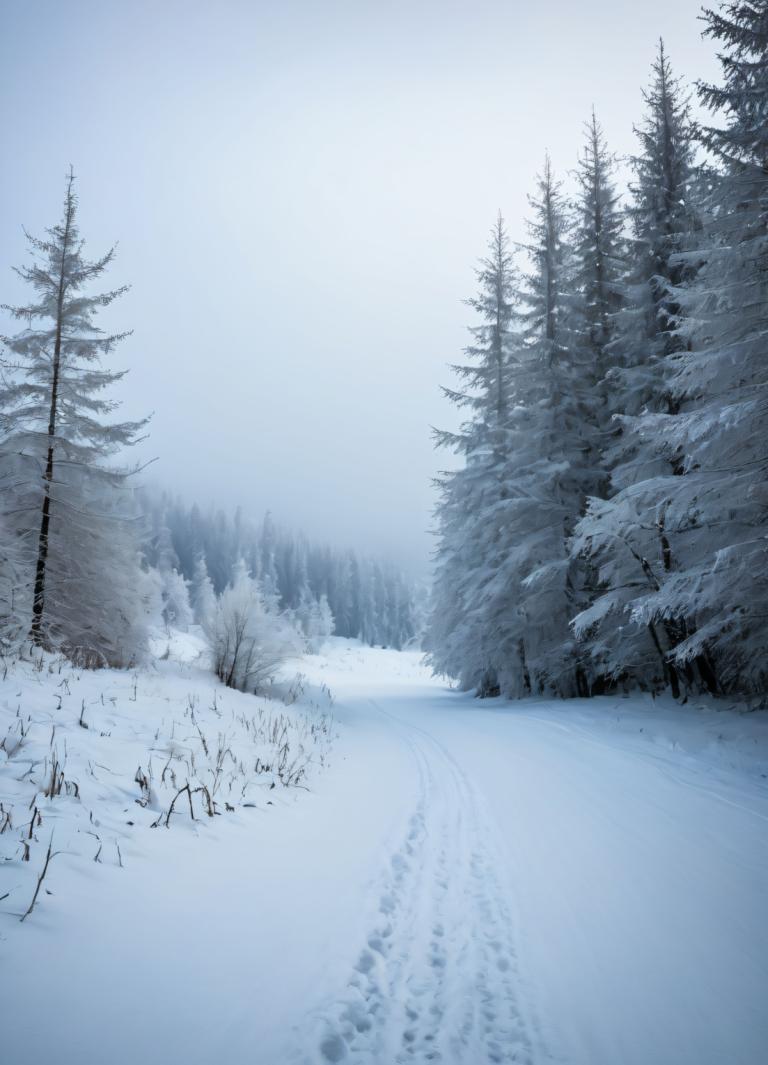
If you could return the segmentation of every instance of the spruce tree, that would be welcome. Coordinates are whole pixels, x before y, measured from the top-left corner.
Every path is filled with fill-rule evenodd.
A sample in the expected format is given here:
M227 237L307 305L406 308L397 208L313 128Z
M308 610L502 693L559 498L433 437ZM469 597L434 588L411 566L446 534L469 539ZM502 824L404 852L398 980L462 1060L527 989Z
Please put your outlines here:
M526 673L520 646L509 647L506 625L499 626L499 619L515 609L499 579L499 560L508 548L501 511L506 495L509 450L507 434L511 397L511 371L522 350L517 324L517 284L505 226L500 214L489 241L489 253L478 268L479 293L468 302L481 321L470 329L473 341L465 350L468 361L454 368L461 381L460 389L444 389L446 396L470 415L457 433L436 432L437 443L462 455L464 465L441 476L441 496L437 511L439 538L432 613L425 642L434 671L459 678L460 686L486 696L512 686Z
M525 648L526 680L534 690L562 695L588 694L595 683L569 628L569 621L585 605L586 575L580 561L569 557L569 541L589 494L597 490L601 481L593 390L592 353L578 332L584 321L577 269L584 269L584 259L577 263L570 244L571 228L566 203L547 156L536 195L529 198L532 215L528 222L529 241L525 247L532 265L522 290L524 355L513 369L514 411L509 423L508 443L510 451L506 511L508 527L515 530L514 548L501 563L501 571L516 609L520 648Z
M628 214L631 228L626 270L620 283L621 304L614 318L613 364L607 376L615 429L604 452L604 464L610 472L610 499L593 499L574 541L575 549L591 560L601 580L595 602L576 620L576 629L596 665L611 677L623 676L652 689L669 683L675 696L681 692L681 680L668 652L686 637L686 619L669 617L658 623L632 620L633 602L664 583L666 573L675 565L678 546L665 522L671 475L677 471L678 456L663 455L653 437L644 440L637 423L649 412L676 413L677 405L666 384L667 359L685 346L680 331L682 311L676 292L695 275L697 254L694 250L700 224L696 201L699 174L694 162L695 143L687 96L660 41L649 89L643 94L646 113L636 132L641 150L631 160L633 176Z
M574 323L583 362L593 388L594 419L599 426L606 427L611 419L608 373L616 359L611 347L616 335L616 316L621 306L621 283L624 261L623 218L615 182L616 159L608 149L604 134L593 109L591 119L585 125L585 141L575 174L577 189L573 238L575 267L575 291L578 295L579 320Z
M146 421L110 422L116 403L107 393L126 373L105 368L102 361L127 334L105 334L95 325L94 314L114 301L125 289L90 295L87 287L102 276L114 259L114 247L98 260L87 260L78 230L74 175L69 172L62 219L42 240L27 234L33 261L16 272L36 293L30 304L5 308L15 319L29 323L19 334L2 338L13 356L0 395L3 430L1 458L6 488L3 498L6 525L23 553L29 577L29 635L34 643L47 648L60 648L86 664L126 664L140 652L144 641L143 587L139 569L132 505L125 482L130 471L107 461L122 448L135 444Z
M667 575L662 587L638 605L636 613L646 621L688 618L686 636L672 651L678 665L703 664L707 686L738 692L765 691L767 681L765 619L768 608L768 515L765 473L768 466L768 426L766 400L768 377L765 346L768 330L768 0L723 3L718 11L705 10L706 34L720 44L723 85L699 84L700 100L725 122L699 128L700 139L719 164L705 209L700 268L693 280L676 291L683 315L677 330L683 348L668 359L666 385L680 412L676 415L662 413L643 420L641 432L655 437L666 455L678 462L678 472L664 517L665 528L682 542L678 564Z
M190 589L190 601L195 623L204 627L207 620L211 615L215 607L216 598L212 582L208 573L205 556L201 554L196 558Z

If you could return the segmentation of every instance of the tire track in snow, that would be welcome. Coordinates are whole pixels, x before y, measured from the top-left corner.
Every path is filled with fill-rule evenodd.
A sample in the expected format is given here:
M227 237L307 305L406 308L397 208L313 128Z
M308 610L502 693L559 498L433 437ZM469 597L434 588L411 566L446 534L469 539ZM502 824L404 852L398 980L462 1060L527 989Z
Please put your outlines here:
M511 921L497 873L498 856L479 795L453 757L428 733L371 704L395 726L413 755L419 778L418 798L403 839L389 859L380 892L377 915L356 960L346 988L323 1012L320 1036L296 1058L304 1065L331 1065L344 1061L353 1065L425 1065L432 1062L447 1065L533 1065L532 1043L520 1003L520 983Z

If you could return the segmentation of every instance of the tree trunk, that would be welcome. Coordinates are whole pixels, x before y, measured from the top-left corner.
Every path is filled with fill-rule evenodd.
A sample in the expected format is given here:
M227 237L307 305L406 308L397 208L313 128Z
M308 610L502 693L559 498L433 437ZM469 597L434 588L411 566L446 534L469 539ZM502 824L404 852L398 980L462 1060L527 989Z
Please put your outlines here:
M48 442L46 463L44 475L44 490L36 565L30 637L34 644L40 646L44 644L43 622L45 610L45 591L51 515L51 488L54 470L54 448L58 407L58 396L62 342L63 310L65 291L65 272L74 202L72 194L72 185L74 178L70 175L67 196L67 203L58 292L55 340L52 369L51 394L48 429Z
M715 669L708 652L704 648L693 660L699 675L700 684L712 694L716 694L720 691ZM695 627L691 625L686 617L671 619L665 622L664 626L670 643L671 652L695 631ZM665 524L666 505L660 516L658 524L664 571L669 572L672 568L672 556L671 545L667 535ZM694 678L693 670L689 664L686 669L686 674L689 684L693 685ZM675 668L671 662L669 668Z

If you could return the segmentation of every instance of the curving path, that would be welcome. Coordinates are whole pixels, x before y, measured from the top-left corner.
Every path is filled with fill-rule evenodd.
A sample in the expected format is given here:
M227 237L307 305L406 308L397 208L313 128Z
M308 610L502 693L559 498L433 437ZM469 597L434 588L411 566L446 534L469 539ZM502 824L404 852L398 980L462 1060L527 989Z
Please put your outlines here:
M305 1061L373 1063L517 1063L532 1065L531 1039L522 1004L517 957L508 897L499 880L499 854L480 795L452 755L426 731L395 718L374 701L373 708L385 716L411 752L418 779L418 796L403 839L390 856L379 891L377 912L358 955L343 995L328 1009L317 1053L303 1056Z

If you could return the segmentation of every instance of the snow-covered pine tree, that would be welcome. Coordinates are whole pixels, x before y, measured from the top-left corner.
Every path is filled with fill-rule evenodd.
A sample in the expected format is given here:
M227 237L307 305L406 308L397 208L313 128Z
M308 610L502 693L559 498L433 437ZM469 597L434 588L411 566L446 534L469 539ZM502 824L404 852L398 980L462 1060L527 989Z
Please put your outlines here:
M524 246L531 264L522 290L524 354L512 371L515 404L508 423L509 469L506 480L506 498L501 508L506 536L512 540L499 565L504 587L515 605L516 641L524 649L525 683L533 690L563 695L590 694L593 683L568 624L583 604L585 576L581 564L568 556L569 539L589 493L596 491L602 479L596 456L592 353L575 328L583 325L580 289L574 289L574 263L569 241L568 209L547 157L535 196L529 197L532 214L528 224L529 242Z
M4 308L16 319L29 323L20 333L3 339L12 356L0 394L2 433L0 460L5 488L1 498L5 522L24 559L27 572L29 635L37 645L60 649L85 664L125 665L141 654L145 641L145 596L150 594L140 571L132 500L125 483L130 471L108 464L110 456L135 443L146 422L108 422L117 404L104 395L126 372L106 369L101 362L126 334L104 334L94 323L94 314L118 297L124 289L89 296L85 290L112 264L114 249L95 261L85 259L76 221L77 203L72 172L67 181L63 219L41 239L28 235L33 260L17 272L36 295L29 305Z
M470 329L473 341L465 350L468 362L454 367L462 388L443 390L448 398L469 414L458 432L435 432L436 443L463 456L463 466L440 475L440 499L437 507L438 539L432 609L424 644L434 672L456 677L464 690L474 689L481 696L523 686L526 668L516 623L508 623L516 608L500 573L500 563L514 545L506 539L503 513L509 464L508 429L513 365L520 359L522 343L516 328L516 277L504 221L500 214L491 234L487 257L481 260L477 273L479 288L477 296L467 301L481 321Z
M376 598L377 598L377 584L375 568L368 560L364 559L361 568L361 601L360 638L364 643L373 646L380 642L380 629Z
M649 88L643 92L645 115L640 125L634 128L641 149L630 161L634 177L630 184L631 199L627 211L631 225L631 245L625 285L625 301L631 305L622 317L632 320L634 327L620 322L622 347L634 340L633 358L625 354L621 365L630 367L654 365L659 358L679 350L685 345L676 331L680 309L675 296L675 288L691 277L691 266L680 253L689 251L700 228L697 194L701 173L695 162L696 145L688 94L680 79L675 76L662 39L660 39ZM637 382L639 395L632 390L628 397L625 374L620 391L638 409L643 409L649 401L657 403L659 389L655 379L643 389L643 377Z
M167 571L178 570L182 567L174 543L174 539L166 520L166 512L164 507L160 514L160 523L152 543L152 556L154 566L160 571Z
M391 642L396 649L402 649L406 644L417 636L415 597L415 589L411 589L402 574L394 574L393 594L395 603L395 626Z
M348 637L357 635L359 631L358 622L358 592L353 586L353 574L357 561L354 553L347 551L328 561L318 557L317 553L310 552L308 564L310 584L321 596L326 596L333 617L336 633Z
M575 620L576 632L587 647L597 667L613 678L622 677L644 687L658 688L667 683L677 696L684 681L668 658L669 649L684 639L685 620L668 618L659 624L632 620L633 601L662 584L677 552L663 521L671 484L665 477L676 472L678 457L662 455L653 437L645 439L637 432L636 419L649 412L676 412L677 402L670 394L666 381L666 359L685 345L678 330L682 313L676 295L677 288L695 274L695 257L684 258L696 241L700 223L696 200L700 175L694 161L695 141L686 94L660 41L649 89L643 93L646 114L636 132L641 150L630 160L633 171L628 212L631 228L627 265L621 287L622 304L614 319L616 337L611 348L616 360L607 375L618 432L603 455L611 474L610 499L592 499L587 514L578 527L573 547L591 560L599 574L599 591L594 603Z
M162 607L161 612L164 623L167 629L174 628L186 633L193 622L193 613L190 601L188 584L182 575L175 569L159 571L160 586Z
M582 457L583 464L594 471L591 492L594 497L605 498L609 491L608 454L615 432L610 419L618 401L611 387L610 372L616 360L615 345L618 313L621 308L621 284L624 260L623 219L615 183L616 158L608 149L603 132L593 107L591 118L585 125L585 143L575 174L577 187L573 230L574 264L571 311L572 327L569 339L569 356L573 364L580 367L581 396L585 398L583 421L591 425L588 455ZM578 601L590 602L597 593L599 576L588 559L581 559ZM590 691L595 692L602 688L605 678L594 662L588 671L583 651L579 649L580 671L590 673ZM572 558L579 557L571 550Z
M624 264L623 218L615 182L616 160L608 149L602 128L593 109L591 118L585 125L585 143L575 174L577 189L573 234L575 290L578 294L571 346L577 343L581 350L578 357L588 372L593 393L592 404L594 421L606 431L610 423L611 403L608 375L615 358L611 350L616 334L616 316L621 306L621 286Z
M345 579L343 587L345 591L345 599L348 605L348 626L346 630L336 629L341 634L356 638L360 637L362 625L362 581L360 560L354 551L349 550L347 554L348 568L344 567L344 577L348 577L348 583ZM338 624L340 614L334 603L333 597L329 597L330 605Z
M212 582L208 573L205 557L203 554L199 554L196 560L190 587L190 601L193 613L194 622L204 627L208 618L210 618L215 608L216 598Z
M686 636L670 653L679 666L713 660L718 688L738 693L765 692L768 684L766 622L768 611L768 418L768 362L765 357L768 322L768 0L736 1L705 12L706 33L720 43L723 85L698 85L702 103L725 118L722 125L701 127L700 138L719 164L706 209L700 268L694 280L674 293L683 311L678 330L684 349L669 356L666 385L680 413L648 415L638 426L644 438L657 440L665 455L678 463L678 476L669 479L663 518L665 533L681 546L662 586L635 605L635 614L648 624L686 618Z
M307 587L304 592L298 607L293 612L303 634L307 651L312 654L316 654L320 652L323 646L334 632L334 619L326 596L322 594L319 600L315 599Z
M271 595L279 595L279 576L276 561L277 550L279 541L279 535L271 514L268 510L264 517L260 537L260 551L261 559L259 571L262 590Z

